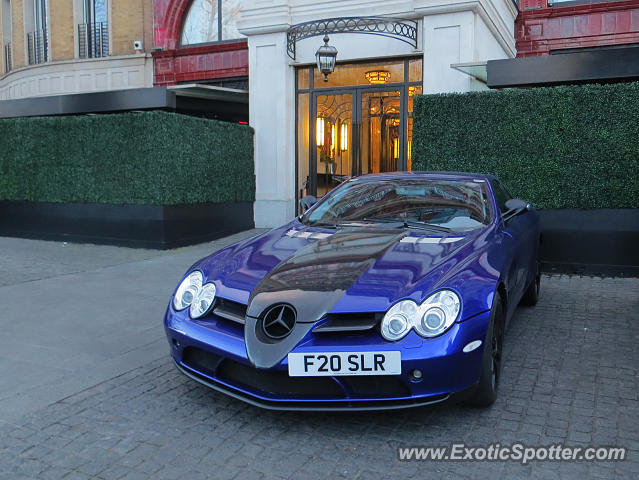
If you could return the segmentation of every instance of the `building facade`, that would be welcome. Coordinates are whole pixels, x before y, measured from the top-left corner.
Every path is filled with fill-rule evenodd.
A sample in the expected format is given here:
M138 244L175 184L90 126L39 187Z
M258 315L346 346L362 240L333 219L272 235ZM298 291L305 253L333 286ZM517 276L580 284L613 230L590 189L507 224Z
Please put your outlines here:
M153 42L153 0L0 0L0 42L2 46L0 53L0 100L11 100L45 96L148 87L153 86L153 60L150 53Z
M154 52L155 64L155 86L166 86L193 83L218 85L239 89L248 89L248 48L246 38L236 29L240 11L240 0L154 0L154 22L155 44Z
M515 24L515 36L517 48L517 58L504 60L487 61L487 85L492 88L528 87L570 84L618 82L639 80L639 2L626 0L520 0L520 11Z
M632 0L615 1L603 0L521 0L521 11L517 18L515 30L517 57L539 56L579 49L639 44L639 2Z
M411 157L413 96L422 93L462 92L487 88L485 83L450 66L515 57L514 24L517 8L513 0L389 0L384 2L368 0L327 1L307 0L257 0L242 3L238 31L248 38L249 58L249 97L250 123L255 129L256 202L255 207L256 226L275 226L290 219L297 213L297 200L307 194L320 196L349 175L411 169ZM328 31L330 45L338 49L336 70L325 80L315 67L315 52L323 43L323 34Z

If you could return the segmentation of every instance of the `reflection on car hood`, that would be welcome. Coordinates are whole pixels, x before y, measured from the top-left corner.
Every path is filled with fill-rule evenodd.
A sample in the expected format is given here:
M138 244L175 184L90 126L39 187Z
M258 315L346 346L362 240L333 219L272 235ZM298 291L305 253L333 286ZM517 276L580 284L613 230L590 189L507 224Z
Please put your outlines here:
M408 297L421 301L428 292L444 281L460 264L477 255L485 248L485 237L489 229L478 229L471 232L444 234L413 230L396 229L344 228L338 230L307 227L295 221L289 224L225 249L202 260L199 265L208 281L214 281L219 296L247 304L251 296L263 281L272 288L284 274L278 266L287 262L291 265L307 261L303 269L291 270L290 274L298 283L299 290L309 292L338 290L342 292L333 307L334 312L385 311L397 300ZM348 257L353 257L356 267L348 262ZM385 238L379 245L373 239Z

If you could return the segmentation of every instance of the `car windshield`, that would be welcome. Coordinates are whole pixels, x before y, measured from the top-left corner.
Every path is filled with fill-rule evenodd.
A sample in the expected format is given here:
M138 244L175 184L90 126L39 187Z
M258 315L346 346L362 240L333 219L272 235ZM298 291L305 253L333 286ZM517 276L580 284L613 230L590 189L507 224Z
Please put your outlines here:
M426 178L388 179L375 179L365 178L347 182L331 192L314 208L301 217L302 222L309 225L323 225L327 226L360 223L372 224L379 223L395 223L399 226L412 227L428 226L448 230L470 230L490 223L490 210L485 182L479 181L430 179Z

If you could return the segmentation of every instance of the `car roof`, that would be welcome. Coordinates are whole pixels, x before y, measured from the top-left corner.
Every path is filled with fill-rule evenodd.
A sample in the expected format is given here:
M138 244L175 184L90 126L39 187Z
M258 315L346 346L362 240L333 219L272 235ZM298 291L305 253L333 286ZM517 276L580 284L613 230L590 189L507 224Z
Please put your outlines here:
M399 171L397 172L392 172L373 174L367 174L355 177L352 179L380 179L423 178L436 179L459 180L478 180L491 181L495 180L495 176L488 174L464 172L430 171Z

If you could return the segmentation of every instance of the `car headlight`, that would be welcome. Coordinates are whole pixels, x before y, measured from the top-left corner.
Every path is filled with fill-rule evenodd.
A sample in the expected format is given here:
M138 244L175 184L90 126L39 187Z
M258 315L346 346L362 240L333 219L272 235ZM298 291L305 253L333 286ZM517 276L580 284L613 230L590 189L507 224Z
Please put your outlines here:
M179 286L175 294L173 301L173 305L176 310L180 311L190 307L189 313L192 318L198 318L206 314L215 300L216 289L213 283L207 283L202 286L203 278L202 273L198 271L194 271L185 278Z
M388 310L381 323L381 333L386 340L396 341L407 335L412 328L420 335L427 338L440 335L450 328L458 317L461 307L461 301L458 295L452 290L440 290L429 297L419 305L411 300L404 300L397 303Z
M216 289L213 283L207 283L200 289L192 303L191 302L189 313L192 318L198 318L206 314L209 310L215 298Z
M388 310L383 319L381 325L382 336L387 340L394 341L401 339L410 331L413 326L415 317L419 308L416 303L410 300L405 300L397 303Z

